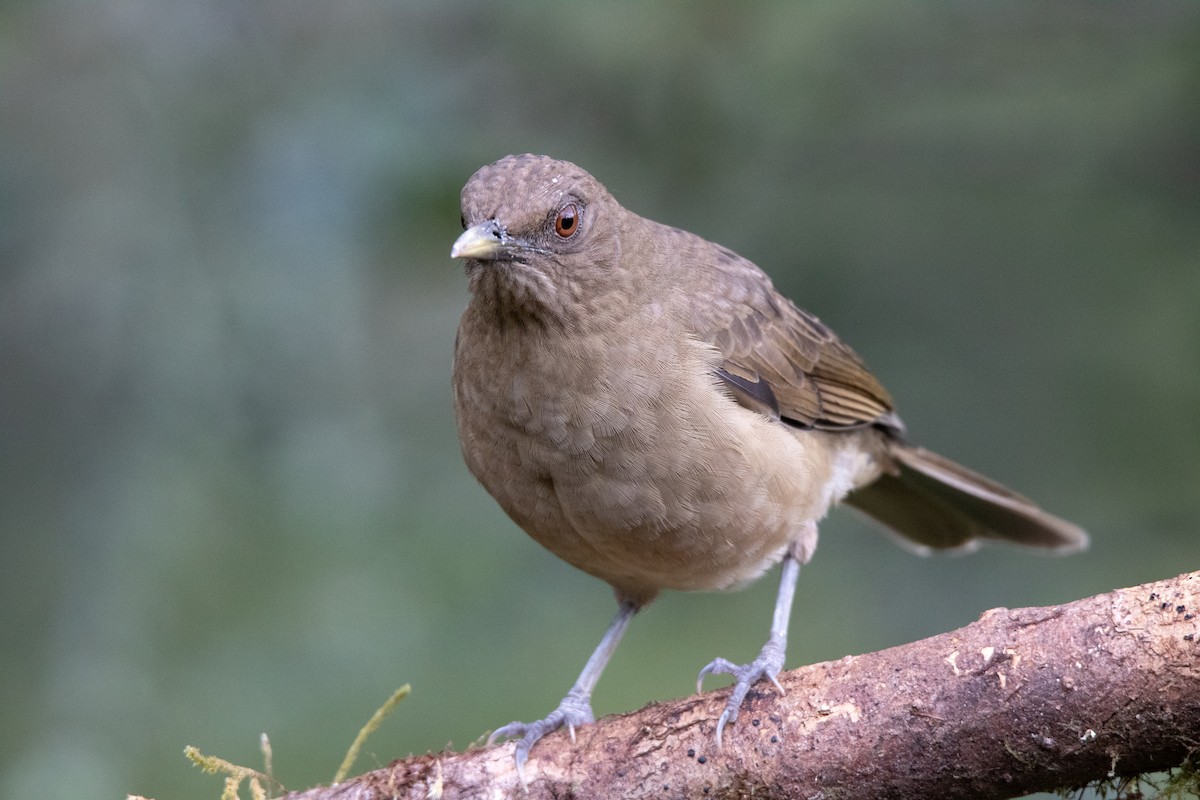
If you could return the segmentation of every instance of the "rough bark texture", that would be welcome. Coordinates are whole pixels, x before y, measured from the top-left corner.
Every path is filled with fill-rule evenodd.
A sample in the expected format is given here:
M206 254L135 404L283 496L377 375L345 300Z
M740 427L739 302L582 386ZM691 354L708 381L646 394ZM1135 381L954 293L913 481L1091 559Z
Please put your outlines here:
M779 676L788 694L781 698L766 684L751 693L737 724L726 730L721 751L714 746L714 726L727 694L723 690L649 706L631 714L607 717L578 731L574 746L561 731L538 743L527 766L530 798L998 798L1173 767L1200 751L1200 576L1199 572L1052 607L989 611L968 627L903 646L797 669ZM511 744L478 750L413 757L335 786L288 795L291 800L373 800L377 798L497 798L522 796L512 762Z

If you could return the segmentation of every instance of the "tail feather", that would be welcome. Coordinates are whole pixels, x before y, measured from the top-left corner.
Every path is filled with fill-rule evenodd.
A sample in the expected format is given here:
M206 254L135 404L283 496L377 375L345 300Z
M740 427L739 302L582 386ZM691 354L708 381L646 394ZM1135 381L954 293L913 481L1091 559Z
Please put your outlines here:
M1030 500L985 477L923 448L894 443L890 450L896 469L845 497L845 502L877 520L918 550L972 550L984 539L1002 540L1065 554L1087 547L1088 535L1079 527L1040 509Z

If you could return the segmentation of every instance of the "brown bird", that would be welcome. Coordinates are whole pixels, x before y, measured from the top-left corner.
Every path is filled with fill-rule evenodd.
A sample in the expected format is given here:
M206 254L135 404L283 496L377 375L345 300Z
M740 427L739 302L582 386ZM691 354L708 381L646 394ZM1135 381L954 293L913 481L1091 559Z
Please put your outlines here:
M722 590L745 585L782 560L782 578L768 641L757 658L742 666L717 658L698 675L729 673L736 683L715 728L718 745L752 684L764 677L774 683L784 661L788 623L799 567L814 554L818 521L840 500L860 509L921 551L970 548L987 538L1063 552L1080 550L1087 534L999 484L908 442L889 395L856 354L819 320L782 297L759 267L726 248L624 209L596 179L573 163L520 154L483 167L470 178L461 193L463 232L450 254L464 260L472 296L457 331L453 377L461 449L472 473L520 527L561 559L613 585L620 609L574 685L555 711L537 722L505 724L491 737L520 737L515 758L521 771L531 748L545 733L593 721L590 693L633 616L662 590Z

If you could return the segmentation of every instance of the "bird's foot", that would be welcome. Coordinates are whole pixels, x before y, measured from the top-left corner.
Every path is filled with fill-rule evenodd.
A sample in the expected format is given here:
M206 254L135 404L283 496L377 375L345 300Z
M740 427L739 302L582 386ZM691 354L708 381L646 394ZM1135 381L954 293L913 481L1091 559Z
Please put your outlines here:
M532 747L544 736L562 727L567 728L571 741L575 743L575 727L593 722L595 718L590 705L590 694L573 688L563 699L557 708L543 719L527 723L516 721L503 726L492 732L487 742L490 746L499 738L519 738L516 744L515 759L518 776L523 786L526 782L524 768Z
M716 745L721 748L723 727L728 723L734 723L738 716L740 707L752 685L762 678L768 678L782 696L785 690L776 678L783 666L785 646L773 636L764 646L758 658L749 664L736 665L723 658L717 658L707 665L700 671L697 681L697 692L701 691L704 676L712 674L728 674L734 676L735 680L728 702L717 723L716 732Z

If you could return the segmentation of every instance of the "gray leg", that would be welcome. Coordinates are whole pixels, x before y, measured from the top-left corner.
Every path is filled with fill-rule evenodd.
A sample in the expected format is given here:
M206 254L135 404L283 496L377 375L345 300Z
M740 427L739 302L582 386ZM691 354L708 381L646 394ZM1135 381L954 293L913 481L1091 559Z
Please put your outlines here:
M716 729L716 743L719 748L722 743L722 732L725 725L736 721L741 704L752 685L761 678L768 678L782 695L784 691L776 677L784 665L789 620L800 567L799 562L790 551L783 559L780 586L776 601L770 635L758 658L746 665L736 665L723 658L715 659L700 671L697 681L697 692L701 691L703 678L710 674L731 674L735 680L727 705L718 721Z
M515 758L519 778L524 785L525 779L523 768L533 745L545 735L563 726L567 727L571 740L575 742L575 726L595 721L590 704L590 697L595 686L639 606L622 600L618 611L575 683L556 709L543 719L531 723L513 722L499 728L490 735L488 741L489 745L501 737L521 737L516 746Z

